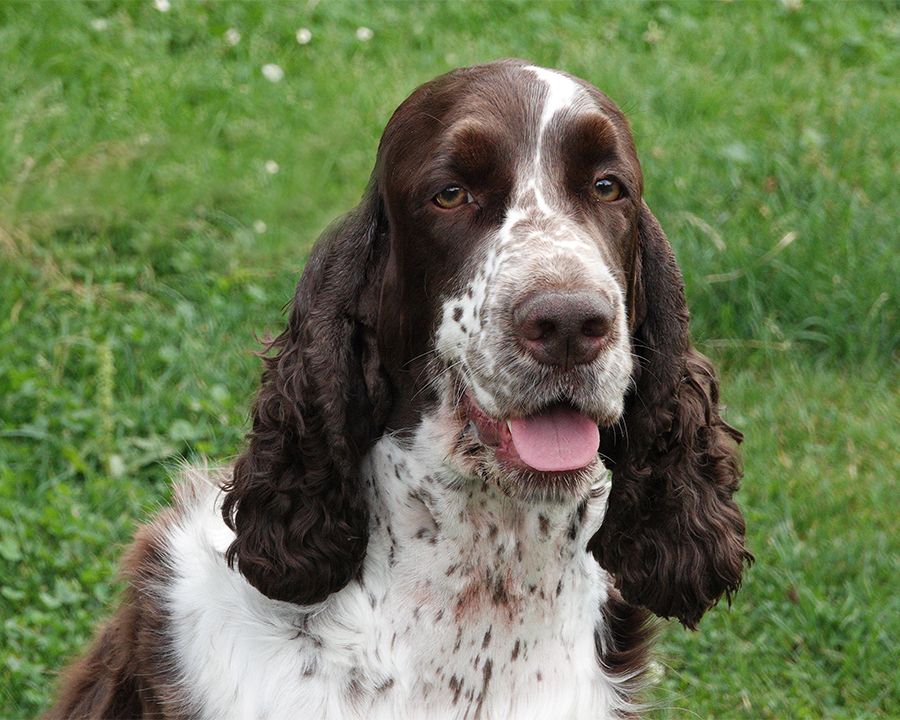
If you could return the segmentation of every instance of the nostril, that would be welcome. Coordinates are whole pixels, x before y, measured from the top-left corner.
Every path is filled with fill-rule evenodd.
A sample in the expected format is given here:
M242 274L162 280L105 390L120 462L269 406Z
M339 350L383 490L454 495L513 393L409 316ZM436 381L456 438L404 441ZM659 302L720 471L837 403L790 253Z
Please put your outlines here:
M524 340L536 342L545 340L557 332L557 326L553 319L547 317L543 314L536 313L526 314L526 317L518 322L519 334Z
M583 324L581 328L582 335L589 338L601 338L608 334L611 327L611 317L607 315L600 315L587 319Z
M545 339L557 331L556 324L551 320L538 320L537 327L536 337L530 339L538 340Z

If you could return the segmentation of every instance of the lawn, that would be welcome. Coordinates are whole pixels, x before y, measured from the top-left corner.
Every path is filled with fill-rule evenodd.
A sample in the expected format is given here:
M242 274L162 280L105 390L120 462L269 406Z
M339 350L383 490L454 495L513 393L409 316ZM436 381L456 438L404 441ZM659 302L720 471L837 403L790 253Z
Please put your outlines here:
M453 67L511 55L568 70L599 85L630 114L646 177L646 198L670 236L686 275L696 343L720 365L729 419L745 431L745 482L740 497L757 561L730 611L723 605L705 618L697 634L666 626L659 648L660 679L649 695L653 718L897 718L900 714L897 504L898 442L897 312L900 104L900 13L894 3L745 2L741 3L225 3L3 2L0 10L0 718L30 718L47 705L57 670L86 640L116 599L115 561L139 521L168 500L168 474L180 458L202 455L224 462L239 450L259 369L256 337L278 329L296 277L318 232L362 195L381 130L396 105L419 83Z

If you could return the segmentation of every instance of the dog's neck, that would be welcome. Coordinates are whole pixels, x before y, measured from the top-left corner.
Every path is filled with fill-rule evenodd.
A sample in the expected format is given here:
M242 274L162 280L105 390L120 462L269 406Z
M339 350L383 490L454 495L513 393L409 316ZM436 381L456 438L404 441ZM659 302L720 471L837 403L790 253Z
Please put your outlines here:
M491 484L456 474L443 463L446 454L425 427L405 442L386 436L369 453L363 467L371 509L369 549L359 585L390 634L390 648L407 656L422 684L434 693L429 702L469 705L473 712L484 702L513 702L512 697L531 698L531 702L571 702L573 710L590 695L592 703L616 697L598 665L596 643L604 631L599 612L606 599L609 578L586 551L587 542L602 520L610 480L603 476L586 498L530 503L509 498ZM559 707L548 707L545 717L558 716Z
M402 444L386 436L375 446L367 459L365 474L371 509L369 556L385 559L386 565L378 570L397 578L411 577L420 585L428 577L432 593L440 595L458 591L462 585L472 592L481 581L488 581L496 597L489 598L489 605L515 613L516 608L526 611L531 607L546 612L566 580L566 575L577 571L594 577L595 562L585 550L588 540L599 527L606 502L609 478L603 477L584 498L535 502L506 497L497 487L482 480L459 475L443 464L444 454L438 446L423 442L421 437ZM488 608L453 608L457 615ZM367 562L367 570L374 569L374 562Z

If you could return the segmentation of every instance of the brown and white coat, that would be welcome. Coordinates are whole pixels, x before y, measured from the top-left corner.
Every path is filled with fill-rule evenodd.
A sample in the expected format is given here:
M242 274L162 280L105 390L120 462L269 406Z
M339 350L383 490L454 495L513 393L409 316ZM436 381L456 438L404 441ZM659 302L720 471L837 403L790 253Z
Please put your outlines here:
M186 469L173 507L140 531L124 567L129 585L122 606L83 658L68 671L50 718L468 718L615 718L633 714L650 639L649 614L677 618L689 628L724 594L735 592L750 555L744 546L744 522L731 497L738 484L737 432L719 417L717 382L709 362L691 348L681 275L664 234L642 198L642 176L626 119L608 98L583 80L516 60L453 71L419 88L396 110L383 135L369 189L358 207L322 236L300 279L287 328L270 346L246 449L231 470Z

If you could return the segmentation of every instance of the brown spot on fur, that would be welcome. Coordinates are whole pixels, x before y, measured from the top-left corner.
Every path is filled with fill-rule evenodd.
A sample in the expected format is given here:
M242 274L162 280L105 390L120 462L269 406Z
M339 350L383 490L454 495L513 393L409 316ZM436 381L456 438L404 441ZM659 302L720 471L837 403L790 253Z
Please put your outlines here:
M509 603L510 597L503 577L499 574L495 577L493 586L492 599L494 605L505 605Z
M359 668L352 668L349 672L350 676L345 689L346 694L351 703L358 703L364 694L364 689L361 680L361 674Z
M394 678L391 677L386 680L378 685L377 685L375 689L376 693L381 694L386 692L394 686L395 682Z
M474 716L475 720L478 720L481 716L482 707L487 693L492 674L492 661L490 658L485 661L483 668L483 683L481 691L479 692L475 714Z
M463 687L464 682L460 679L457 678L455 674L451 676L449 684L449 688L453 691L453 695L452 702L455 706L458 703L459 697Z

